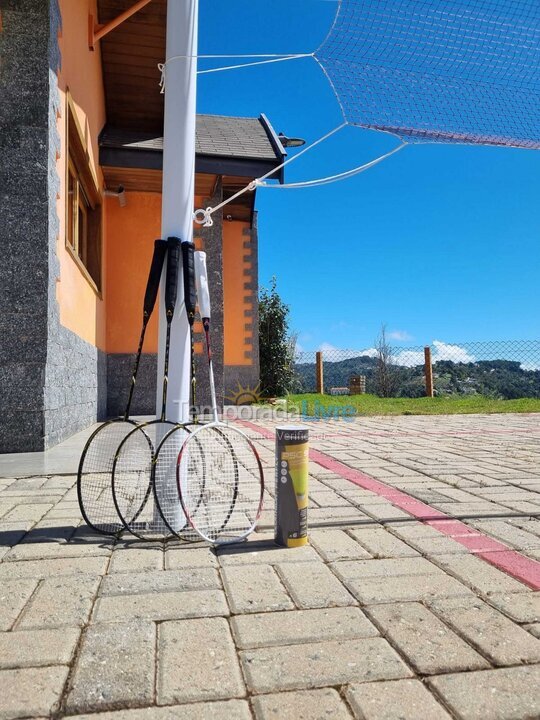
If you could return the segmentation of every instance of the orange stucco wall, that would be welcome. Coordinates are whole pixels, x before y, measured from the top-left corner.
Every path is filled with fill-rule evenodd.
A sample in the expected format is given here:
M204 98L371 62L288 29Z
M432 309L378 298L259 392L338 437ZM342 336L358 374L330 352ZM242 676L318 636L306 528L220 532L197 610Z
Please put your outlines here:
M107 198L105 208L107 231L107 257L106 266L107 312L106 346L107 352L114 353L136 352L142 321L142 305L155 238L160 237L161 213L161 193L128 192L126 196L126 206L121 208L116 198ZM157 320L159 301L147 329L144 348L144 352L157 352Z
M60 267L60 276L57 286L57 298L59 305L61 323L88 342L105 350L105 309L106 287L104 282L101 297L86 278L65 246L66 171L67 153L66 141L67 117L66 96L69 89L80 126L86 139L90 162L98 181L98 187L103 190L103 179L98 163L98 136L105 122L105 107L101 68L101 60L99 48L92 52L88 48L88 15L91 11L96 17L96 0L60 0L62 19L62 33L59 41L62 58L62 64L58 79L61 102L60 116L57 125L61 140L61 151L57 163L57 171L61 182L57 207L60 224L57 251ZM104 218L103 243L106 238L106 218ZM104 245L103 257L106 264L106 254Z
M244 259L248 252L243 248L246 237L243 233L245 229L249 230L249 222L223 222L223 280L224 302L224 365L251 365L253 360L245 355L252 350L251 340L252 332L245 329L245 325L249 323L249 318L245 316L244 310L253 310L253 304L244 300L245 296L249 294L244 291L244 283L251 279L251 263L249 259Z

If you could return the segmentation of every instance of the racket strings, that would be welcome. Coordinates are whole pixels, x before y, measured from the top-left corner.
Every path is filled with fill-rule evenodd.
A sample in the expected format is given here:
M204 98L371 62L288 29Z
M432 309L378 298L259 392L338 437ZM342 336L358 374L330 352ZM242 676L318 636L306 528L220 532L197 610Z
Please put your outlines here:
M152 490L152 477L154 461L154 449L172 425L159 421L146 424L132 430L120 445L117 451L114 465L112 486L114 499L117 511L126 528L140 537L169 535L169 531L154 501L154 494Z
M153 472L153 485L156 504L165 523L169 530L182 539L191 541L200 539L196 532L191 528L180 504L176 479L176 470L179 453L189 433L184 427L178 427L170 431L162 440L156 453ZM203 458L200 456L197 468L200 473L205 473Z
M231 541L245 536L253 527L259 514L263 488L262 475L258 457L252 445L240 431L225 425L203 427L187 439L182 449L177 470L182 503L185 512L194 528L209 541ZM204 462L205 472L201 474L200 461Z
M113 500L111 485L111 479L115 456L120 445L127 436L134 428L134 423L122 420L108 423L100 427L89 440L82 454L78 475L78 487L79 499L83 516L90 526L99 531L108 534L115 534L124 529L117 514Z

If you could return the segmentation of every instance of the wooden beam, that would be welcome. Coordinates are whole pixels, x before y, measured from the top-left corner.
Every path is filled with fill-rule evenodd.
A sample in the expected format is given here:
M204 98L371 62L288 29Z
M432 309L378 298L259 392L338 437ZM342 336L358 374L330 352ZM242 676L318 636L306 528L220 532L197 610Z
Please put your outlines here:
M134 5L127 9L115 18L107 23L103 24L96 24L93 15L89 14L88 23L88 35L89 49L93 51L97 42L128 19L137 12L151 2L151 0L139 0Z

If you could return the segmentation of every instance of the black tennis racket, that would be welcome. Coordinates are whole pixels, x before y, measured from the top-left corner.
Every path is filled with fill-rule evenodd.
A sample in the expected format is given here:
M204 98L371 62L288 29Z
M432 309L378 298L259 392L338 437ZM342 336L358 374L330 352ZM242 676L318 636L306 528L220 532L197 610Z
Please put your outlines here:
M168 244L165 297L166 323L166 334L161 415L160 417L131 429L119 444L114 458L112 470L112 497L119 517L125 528L141 539L146 539L167 536L169 531L154 501L155 495L152 491L152 475L155 451L162 439L170 429L180 425L166 419L171 329L176 304L181 246L179 238L168 238Z
M174 534L184 540L200 540L186 520L179 501L176 480L176 468L178 455L187 435L187 426L178 426L169 430L156 449L152 478L156 504L167 527ZM191 431L198 423L196 404L196 387L194 337L193 327L196 313L197 299L195 273L194 246L191 242L183 241L182 248L184 291L184 299L190 330L191 395L190 402L191 423L188 427ZM201 456L201 467L204 467L204 457Z
M116 534L124 529L115 509L111 488L112 471L115 455L122 440L137 426L136 422L130 419L130 413L147 326L154 309L167 248L167 241L159 239L155 241L153 255L144 299L142 328L137 352L132 374L126 409L123 416L109 421L101 425L91 436L84 447L78 467L77 484L78 499L81 513L86 523L96 531L106 534Z
M214 544L226 544L242 540L254 530L262 508L264 489L264 480L261 462L253 443L242 431L219 420L215 387L210 338L210 317L211 313L205 252L196 252L195 259L198 301L205 333L212 404L213 421L194 430L183 443L177 459L177 488L184 514L194 531L203 539Z

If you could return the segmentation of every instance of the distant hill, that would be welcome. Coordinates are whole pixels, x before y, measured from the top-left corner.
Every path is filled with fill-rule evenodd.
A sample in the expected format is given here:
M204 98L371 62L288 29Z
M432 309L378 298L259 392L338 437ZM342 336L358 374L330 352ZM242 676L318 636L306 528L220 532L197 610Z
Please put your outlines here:
M433 370L435 391L437 395L469 395L478 394L501 399L540 398L540 370L527 370L522 368L520 362L505 360L479 361L471 363L456 363L445 360L434 363ZM324 384L327 391L332 387L348 386L350 377L354 375L364 375L366 379L366 392L376 394L376 375L377 359L372 357L362 356L334 362L324 361ZM392 371L394 375L396 388L394 397L422 397L425 393L423 365L412 367L393 366ZM296 373L296 383L293 392L314 392L316 386L315 363L300 363L295 365Z

